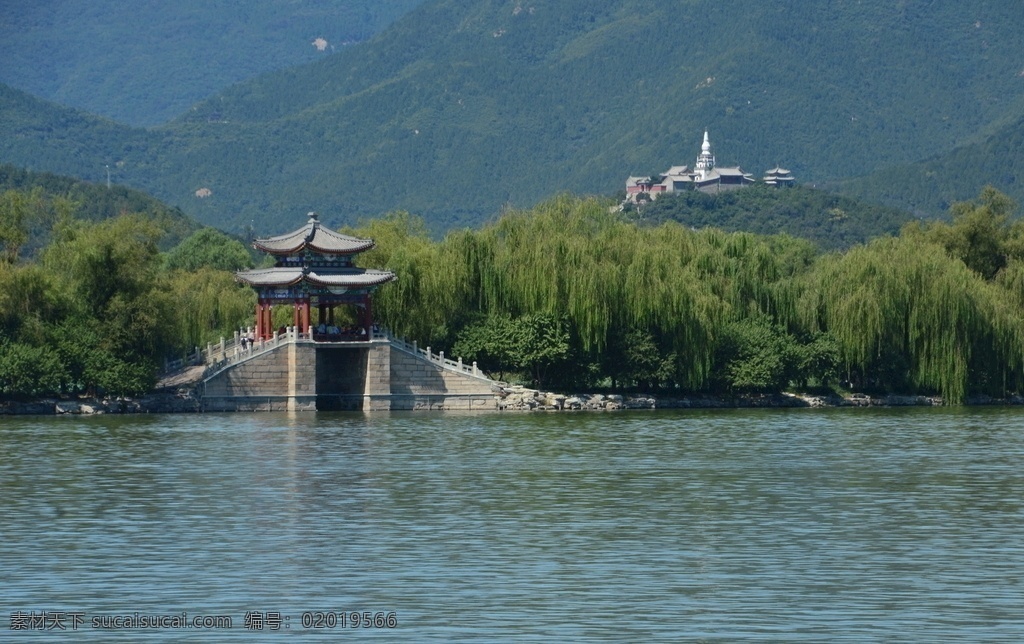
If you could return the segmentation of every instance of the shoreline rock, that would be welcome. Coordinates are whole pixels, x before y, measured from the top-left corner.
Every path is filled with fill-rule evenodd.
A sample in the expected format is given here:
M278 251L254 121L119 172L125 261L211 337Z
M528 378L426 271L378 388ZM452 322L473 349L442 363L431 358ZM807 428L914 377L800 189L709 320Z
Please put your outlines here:
M177 413L197 413L201 411L201 403L192 390L183 390L176 392L156 392L137 397L113 397L97 398L91 397L58 399L51 398L29 401L10 401L0 402L0 415L87 415L120 414Z
M856 393L848 396L795 394L786 392L777 394L741 394L730 396L717 396L706 394L660 397L650 394L576 394L570 396L531 389L519 385L501 388L496 396L499 410L510 411L607 411L625 409L752 408L796 408L942 406L944 402L940 396L908 395L895 395L874 396ZM1024 397L1012 396L1006 399L997 399L986 396L974 396L965 401L965 406L992 405L1024 405Z
M497 390L495 397L497 411L610 411L643 409L797 408L943 406L942 397L898 395L872 396L864 394L818 396L792 393L719 396L704 394L659 397L651 394L566 394L542 391L519 386L507 386ZM51 398L28 401L0 401L0 415L79 415L177 413L202 413L202 400L193 389L182 388L176 391L153 392L139 397L92 398ZM1024 397L1015 395L1003 400L986 396L971 396L965 402L965 406L1002 405L1024 405Z

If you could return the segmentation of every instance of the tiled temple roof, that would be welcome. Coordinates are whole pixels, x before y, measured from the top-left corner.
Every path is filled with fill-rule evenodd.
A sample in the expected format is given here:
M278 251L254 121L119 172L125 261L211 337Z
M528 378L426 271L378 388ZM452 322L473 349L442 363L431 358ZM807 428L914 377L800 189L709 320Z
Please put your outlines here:
M293 232L278 236L255 240L252 245L257 249L276 255L284 255L293 254L306 249L325 254L336 254L351 255L373 248L375 244L372 240L358 238L342 234L324 227L320 223L315 213L309 213L309 220L305 226Z
M313 285L333 287L360 288L372 287L394 280L395 276L393 272L373 269L350 268L318 272L301 268L281 267L247 270L236 273L236 277L241 281L252 286L261 287L286 287L305 281Z

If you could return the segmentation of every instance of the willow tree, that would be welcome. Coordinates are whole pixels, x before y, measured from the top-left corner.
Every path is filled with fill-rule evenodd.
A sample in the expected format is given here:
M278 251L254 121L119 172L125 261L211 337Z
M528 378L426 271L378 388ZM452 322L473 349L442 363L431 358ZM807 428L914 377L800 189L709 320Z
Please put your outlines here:
M921 239L943 246L951 257L961 260L965 265L987 279L992 279L1006 264L1008 254L1020 249L1020 227L1012 228L1009 222L1010 215L1018 208L1012 199L991 186L986 186L975 200L954 203L950 209L952 224L936 221L925 224L914 222L904 227L902 235Z
M446 339L450 334L447 327L460 317L466 297L467 284L465 260L446 245L431 241L422 220L404 212L394 212L381 219L374 220L353 231L358 237L371 238L376 242L375 248L358 256L357 261L361 266L388 269L395 273L398 279L375 292L374 297L375 317L397 334L427 342Z
M684 386L701 386L707 374L713 352L714 331L725 308L691 263L692 233L676 225L641 230L610 212L606 201L561 196L527 211L511 211L470 239L463 235L456 240L466 260L478 310L486 314L526 315L542 313L566 318L582 351L595 356L606 349L611 341L637 331L665 338L680 357L680 373Z
M889 385L937 391L950 403L961 403L969 391L969 384L983 374L988 379L992 368L1014 369L1020 362L1024 324L1017 308L1005 306L1005 293L960 262L950 257L942 246L922 242L918 236L874 240L869 245L856 247L844 255L829 255L820 260L800 306L809 327L824 327L836 338L847 366L876 377L896 369L901 371ZM1002 382L1006 383L1012 374L1003 374Z
M766 238L745 233L695 232L672 222L653 228L639 228L610 210L608 201L562 195L527 210L508 210L497 221L476 231L455 231L439 243L431 242L421 221L402 212L363 226L356 234L377 240L377 248L359 257L365 265L391 269L399 279L380 291L377 298L378 316L397 332L426 341L455 340L462 327L478 326L492 316L520 317L543 314L566 320L578 351L598 362L610 345L620 346L623 337L651 337L662 353L676 357L673 382L689 389L705 385L713 362L718 331L726 321L792 309L793 295L784 286L798 273L806 270L815 252L808 243L785 237Z
M251 323L253 310L256 303L255 291L237 282L232 272L207 268L201 268L195 271L174 271L165 276L164 288L173 300L175 343L179 350L188 351L195 347L232 335L234 331Z

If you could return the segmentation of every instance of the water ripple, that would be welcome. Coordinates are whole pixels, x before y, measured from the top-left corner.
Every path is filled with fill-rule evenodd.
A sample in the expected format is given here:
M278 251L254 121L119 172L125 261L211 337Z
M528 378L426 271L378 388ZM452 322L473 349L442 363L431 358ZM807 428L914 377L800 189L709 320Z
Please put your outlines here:
M252 640L241 626L245 611L279 611L296 621L303 610L396 610L400 625L395 631L361 631L360 636L423 641L508 639L605 640L1018 640L1024 637L1024 511L1024 412L1015 409L795 410L649 412L612 414L284 414L0 419L0 480L5 496L0 548L6 619L14 610L78 610L90 614L231 614L236 626L216 639ZM139 632L95 631L94 638L133 641ZM188 639L183 631L161 630L163 640ZM306 636L337 636L341 633L307 631Z

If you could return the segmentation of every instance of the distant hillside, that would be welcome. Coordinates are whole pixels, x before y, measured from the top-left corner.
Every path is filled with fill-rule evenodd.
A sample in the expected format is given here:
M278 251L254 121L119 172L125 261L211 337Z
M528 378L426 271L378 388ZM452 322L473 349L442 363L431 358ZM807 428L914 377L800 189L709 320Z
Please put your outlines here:
M780 3L625 0L566 0L562 2L428 0L372 40L304 66L276 72L230 88L158 130L132 132L89 149L99 124L55 117L45 139L0 142L0 160L43 169L59 163L65 172L101 181L105 156L113 153L121 182L146 190L208 223L237 231L252 224L260 234L290 230L307 210L320 211L331 226L398 208L422 214L436 230L479 222L508 204L525 207L559 191L606 194L622 188L625 176L694 160L703 130L709 128L720 165L739 164L756 175L780 163L809 183L855 176L932 156L979 140L1024 115L1024 51L1019 47L1024 15L1013 2L894 4L885 0L802 4L799 11ZM7 127L0 129L2 139L21 136ZM53 149L78 150L72 157Z
M155 152L160 138L150 135L145 131L128 127L83 111L68 108L38 98L0 83L0 162L8 162L34 170L74 176L97 181L105 178L108 164L115 176L125 164L124 159L134 151L145 150L147 155ZM134 167L136 179L140 173Z
M149 126L164 122L232 83L252 78L262 73L320 59L345 46L366 40L423 0L331 0L247 0L243 3L178 0L171 2L128 2L121 0L89 0L85 2L0 0L0 81L47 99L99 114L127 124Z
M697 192L689 192L664 195L630 213L630 218L642 224L655 225L671 220L695 228L715 227L729 232L742 231L763 234L783 233L811 240L824 250L844 249L880 236L897 234L903 224L913 219L912 214L898 209L868 204L858 200L802 186L781 189L762 185L755 186L716 195Z
M53 174L32 172L9 165L0 164L0 193L12 190L28 192L38 188L46 199L66 198L76 206L71 214L76 218L91 221L99 221L127 213L144 213L158 223L166 232L160 243L165 250L176 245L183 239L200 228L200 224L177 209L171 207L144 193L116 185L95 184ZM49 233L48 225L53 222L34 222L28 249L34 249L43 245Z
M1024 117L980 142L964 146L917 163L882 169L867 176L834 183L834 188L848 194L903 207L925 217L945 212L953 202L967 200L980 193L984 185L994 185L1020 203L1024 205Z

